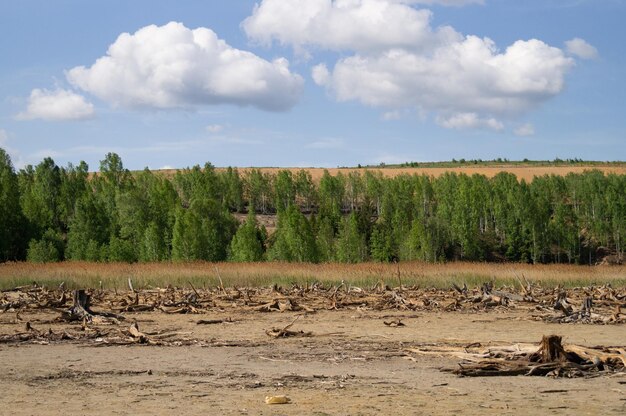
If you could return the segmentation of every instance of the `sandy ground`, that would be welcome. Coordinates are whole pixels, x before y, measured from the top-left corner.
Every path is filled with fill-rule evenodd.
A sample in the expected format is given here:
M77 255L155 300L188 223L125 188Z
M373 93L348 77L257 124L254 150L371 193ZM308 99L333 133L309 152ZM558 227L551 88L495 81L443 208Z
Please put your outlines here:
M626 373L587 379L556 379L545 377L523 377L463 378L440 370L456 367L458 359L433 356L411 356L407 348L426 345L463 345L475 342L536 342L545 334L562 334L564 342L593 346L626 345L624 325L550 324L526 319L527 311L450 312L380 311L349 309L335 311L321 310L312 314L297 312L256 312L235 309L216 310L197 315L168 315L160 312L126 313L127 322L136 320L141 330L147 333L171 333L173 338L185 341L182 346L108 345L96 340L49 341L46 346L29 343L0 343L0 413L16 415L101 414L203 414L264 415L482 414L562 414L591 415L626 414ZM59 332L68 327L75 329L82 324L54 322L59 313L48 310L25 310L18 317L13 313L0 314L0 334L23 332L26 321L39 330ZM285 327L300 315L291 329L313 332L311 337L274 339L268 336L266 330ZM266 405L263 399L269 395L287 395L292 403L283 405ZM233 322L197 326L198 319L229 319ZM388 327L383 322L400 318L405 327Z

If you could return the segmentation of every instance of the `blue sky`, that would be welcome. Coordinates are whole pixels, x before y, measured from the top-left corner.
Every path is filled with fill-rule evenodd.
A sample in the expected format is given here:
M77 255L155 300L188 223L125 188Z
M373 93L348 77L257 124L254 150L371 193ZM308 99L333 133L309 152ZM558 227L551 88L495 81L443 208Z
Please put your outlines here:
M191 166L209 161L218 166L351 166L369 164L480 158L626 160L626 56L624 52L626 1L618 0L483 0L307 0L163 1L0 0L0 146L8 151L17 167L37 163L49 155L60 165L85 160L93 170L108 151L118 152L129 169Z

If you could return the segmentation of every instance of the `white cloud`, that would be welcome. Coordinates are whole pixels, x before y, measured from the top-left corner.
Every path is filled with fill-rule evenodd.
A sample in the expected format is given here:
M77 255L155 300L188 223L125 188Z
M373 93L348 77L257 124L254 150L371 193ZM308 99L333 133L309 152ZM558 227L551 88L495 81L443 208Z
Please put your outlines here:
M448 117L441 116L437 118L437 123L443 127L454 129L488 129L496 131L500 131L504 129L504 124L494 118L481 118L477 113L458 113Z
M86 101L84 97L71 91L60 89L52 91L44 89L33 89L30 95L26 111L19 113L15 118L19 120L25 120L40 119L48 121L61 121L82 120L94 117L94 109L92 104Z
M534 126L531 123L527 123L520 126L514 130L514 134L521 137L532 136L535 134Z
M411 49L430 49L434 46L456 39L459 35L451 27L444 26L433 30L430 25L432 13L428 10L418 10L405 3L416 3L409 1L372 0L264 0L254 8L252 15L242 22L242 27L250 39L262 44L269 45L274 41L291 46L299 52L311 46L334 50L379 51L395 47L401 47Z
M445 119L469 113L476 114L476 119L488 119L514 116L534 108L541 103L557 94L563 89L565 72L573 65L573 60L565 56L561 50L547 45L539 40L517 41L503 52L499 52L491 40L468 36L462 41L438 48L433 55L424 55L402 50L392 50L376 56L355 55L338 61L326 85L339 101L357 100L366 105L394 109L410 107L434 112Z
M305 148L310 149L339 149L345 146L344 140L340 138L330 138L324 138L310 143L306 145L305 144Z
M264 141L254 138L251 139L234 135L217 135L209 137L206 141L207 143L222 144L234 144L239 145L243 144L248 145L259 145L264 144Z
M327 84L329 80L330 76L328 69L325 64L318 64L312 68L312 78L316 84L322 86Z
M67 72L67 79L74 85L116 106L135 108L192 108L202 105L223 104L248 105L271 111L282 111L290 108L299 100L304 82L303 77L290 72L287 59L280 58L270 62L249 52L233 48L208 28L187 29L182 23L171 22L163 26L152 25L142 28L133 34L123 32L109 48L106 55L101 57L90 67L75 67Z
M582 59L594 59L598 57L598 52L596 48L584 40L580 38L574 38L570 40L565 42L567 52L572 55L576 56Z
M224 126L219 124L213 124L206 126L206 128L207 132L212 133L217 133L221 132L224 128Z
M413 4L433 5L452 6L458 7L467 5L476 4L483 5L485 0L392 0L400 3Z
M383 119L393 119L398 110L415 110L420 114L433 114L440 125L450 128L486 128L497 130L503 129L503 121L531 110L562 91L566 74L575 62L560 49L536 39L518 40L502 51L491 39L461 34L449 26L435 27L431 25L432 13L428 10L419 10L412 6L418 4L462 5L483 2L457 0L263 0L241 25L251 39L268 45L274 41L291 46L297 51L314 48L355 52L338 60L332 69L321 63L312 68L312 77L316 84L324 86L339 101L356 101L369 106L382 108L387 112Z
M7 132L3 129L0 129L0 146L5 146L8 140L8 136Z
M398 110L393 110L395 111L389 111L382 114L381 119L385 121L389 121L398 120L402 118L402 112Z

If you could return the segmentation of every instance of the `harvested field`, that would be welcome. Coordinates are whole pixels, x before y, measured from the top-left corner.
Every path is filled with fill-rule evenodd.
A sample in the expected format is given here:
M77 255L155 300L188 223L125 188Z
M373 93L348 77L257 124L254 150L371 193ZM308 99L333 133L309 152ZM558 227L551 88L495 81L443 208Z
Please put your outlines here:
M626 337L624 333L626 288L608 285L567 289L542 287L521 277L516 287L495 285L490 280L475 286L458 285L437 289L401 285L360 287L348 282L277 285L270 287L195 286L143 289L124 287L83 291L29 285L0 292L0 360L3 364L0 403L14 414L120 413L125 414L207 414L401 414L623 414L626 410ZM266 401L290 403L270 405Z
M393 177L404 174L414 175L424 175L438 177L447 172L462 173L469 175L476 174L484 175L490 178L501 172L508 172L517 176L519 180L531 181L536 176L553 175L564 176L571 173L580 174L590 170L598 170L607 174L612 173L621 175L626 174L626 164L606 164L552 166L532 165L510 165L506 164L498 165L474 165L451 167L408 167L402 168L398 167L382 168L317 168L257 168L264 173L275 175L281 170L288 170L295 174L302 169L310 173L313 180L318 182L326 169L333 177L339 173L347 175L351 172L363 173L367 170L381 172L384 177ZM177 170L161 170L160 172L169 177L175 174ZM238 168L241 175L254 168Z

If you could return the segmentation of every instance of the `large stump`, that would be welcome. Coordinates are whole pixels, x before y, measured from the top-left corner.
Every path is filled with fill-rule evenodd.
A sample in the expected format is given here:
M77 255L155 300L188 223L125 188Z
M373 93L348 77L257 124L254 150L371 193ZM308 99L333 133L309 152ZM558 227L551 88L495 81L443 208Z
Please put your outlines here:
M65 318L71 321L81 320L86 319L90 322L94 313L90 308L90 295L84 289L80 289L73 292L73 305L64 315Z
M530 357L533 362L547 363L560 362L564 362L568 361L568 356L562 345L562 336L550 335L547 336L543 335L539 350Z

